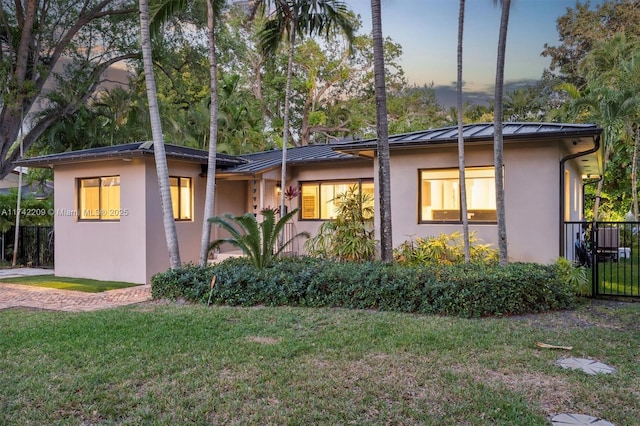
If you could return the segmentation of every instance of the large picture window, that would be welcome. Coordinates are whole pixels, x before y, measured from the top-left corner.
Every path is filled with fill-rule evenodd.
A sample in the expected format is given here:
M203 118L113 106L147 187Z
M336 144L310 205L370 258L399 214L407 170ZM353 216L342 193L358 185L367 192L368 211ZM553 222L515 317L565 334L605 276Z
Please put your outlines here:
M419 222L458 222L462 221L460 206L459 169L431 169L420 171L419 216ZM496 222L495 185L494 167L477 167L465 169L465 176L467 196L467 209L469 222Z
M357 186L362 193L369 194L370 202L373 206L374 192L374 185L372 181L358 180L356 181L343 181L305 182L301 184L301 219L316 220L328 220L336 218L337 212L336 197L347 192L353 185Z
M192 178L182 177L171 177L169 178L174 220L192 220L193 201L192 182Z
M120 219L120 176L105 177L83 178L78 180L78 219L83 220L116 221Z

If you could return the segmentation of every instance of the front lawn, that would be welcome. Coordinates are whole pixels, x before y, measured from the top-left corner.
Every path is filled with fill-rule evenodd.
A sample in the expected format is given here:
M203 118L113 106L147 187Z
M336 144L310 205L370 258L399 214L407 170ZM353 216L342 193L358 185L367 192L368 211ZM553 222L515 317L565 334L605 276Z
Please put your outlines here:
M638 424L637 402L640 397L640 369L638 353L640 305L615 302L592 302L574 311L559 311L515 317L468 319L377 311L318 308L262 307L242 308L157 302L91 313L66 313L12 309L0 311L0 424L307 424L548 425L550 415L568 411L600 416L617 425ZM563 355L595 359L617 368L615 375L588 376L581 372L561 369L555 363ZM536 341L573 347L572 352L537 348Z
M93 293L136 286L137 284L115 281L103 281L91 279L81 278L60 277L52 275L36 275L32 276L26 276L10 278L3 278L0 282L32 286L46 287L50 288L79 291Z

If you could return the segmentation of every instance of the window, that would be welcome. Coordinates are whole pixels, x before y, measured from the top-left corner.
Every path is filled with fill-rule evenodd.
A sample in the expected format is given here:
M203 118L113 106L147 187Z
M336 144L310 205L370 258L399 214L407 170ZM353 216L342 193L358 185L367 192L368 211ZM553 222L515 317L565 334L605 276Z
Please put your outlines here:
M174 220L192 220L192 179L184 177L171 177L169 178Z
M420 171L419 206L419 222L435 221L442 222L458 222L462 220L460 210L459 169L432 169ZM496 222L495 192L494 167L465 168L468 218L470 222Z
M373 204L374 190L374 185L372 181L365 181L360 180L356 181L311 182L301 183L301 219L318 219L322 220L335 219L337 214L337 206L334 199L339 195L347 192L349 188L355 185L364 193L369 194L371 199L371 204Z
M81 220L116 221L120 219L120 176L111 176L107 177L83 178L78 180L78 202L79 200L78 217Z

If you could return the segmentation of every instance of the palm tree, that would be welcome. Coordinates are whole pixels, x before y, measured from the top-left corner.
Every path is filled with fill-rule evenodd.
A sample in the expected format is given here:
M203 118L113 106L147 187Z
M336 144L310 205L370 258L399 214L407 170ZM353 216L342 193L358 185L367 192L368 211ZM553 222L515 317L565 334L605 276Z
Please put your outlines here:
M463 101L462 97L463 75L463 35L465 7L465 0L460 0L459 7L457 59L457 109L458 143L459 169L460 193L461 212L463 228L463 241L465 262L469 262L471 258L470 252L469 225L467 210L467 203L465 169L464 137L463 132Z
M259 35L261 50L267 55L273 55L284 38L288 41L288 59L283 117L281 184L284 189L286 181L287 148L289 133L289 116L293 62L296 40L296 36L328 34L337 29L343 32L349 44L351 44L354 32L354 26L346 4L340 0L260 0L267 8L273 5L274 9L269 15ZM285 210L285 193L281 190L280 209L282 215Z
M214 216L216 159L217 149L218 115L218 96L217 71L215 24L221 14L221 12L226 0L206 0L207 6L207 14L209 45L210 79L210 96L211 100L210 109L209 140L207 178L205 193L205 200L199 260L200 266L205 266L207 261L209 250L211 231L211 223L207 219Z
M144 69L153 141L154 155L161 200L162 212L165 235L169 255L170 267L175 268L181 265L178 242L170 190L168 167L167 163L160 118L152 57L149 21L149 6L147 0L139 0L140 14L140 27Z
M505 267L508 263L507 239L506 224L506 215L504 195L503 162L503 111L504 77L506 42L511 0L500 0L502 5L502 10L499 34L494 101L494 155L496 198L496 209L498 234L499 264Z
M262 268L270 265L286 247L299 237L309 237L308 232L301 232L292 236L285 242L278 244L278 240L287 222L297 213L298 209L294 209L277 220L275 210L271 209L266 209L261 212L264 219L259 224L252 213L247 213L242 216L235 216L229 213L222 216L213 217L208 219L208 223L214 223L227 231L232 237L215 240L210 246L209 250L223 243L229 243L241 249L255 267Z
M207 219L213 216L214 212L215 192L215 179L217 148L218 114L218 94L217 73L216 40L215 28L226 0L206 0L208 37L209 47L208 51L210 72L209 141L207 167L207 176L205 192L205 199L199 261L199 266L205 266L208 257L211 233L211 224ZM169 17L186 8L189 3L185 0L164 0L159 4L154 17L154 29L158 30L160 24Z
M387 114L387 105L385 79L383 37L381 19L381 0L371 0L372 20L372 34L374 50L374 61L376 112L377 136L379 172L378 177L380 205L380 237L381 259L385 262L393 261L390 180L390 165L389 142Z

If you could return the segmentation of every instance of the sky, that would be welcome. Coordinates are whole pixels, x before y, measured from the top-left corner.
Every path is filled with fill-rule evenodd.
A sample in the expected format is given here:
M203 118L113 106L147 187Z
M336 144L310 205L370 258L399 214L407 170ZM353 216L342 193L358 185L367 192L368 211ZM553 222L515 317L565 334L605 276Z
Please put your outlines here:
M389 36L404 48L401 63L410 84L420 85L434 83L434 88L442 90L444 85L455 91L457 51L459 0L382 0L382 30L385 37ZM505 70L505 83L514 83L541 78L544 69L549 67L550 60L541 56L545 43L556 47L560 43L555 21L567 12L567 8L575 8L576 0L512 0L507 43ZM501 11L491 0L466 0L463 52L463 79L465 83L465 91L492 93L495 79L497 48ZM363 25L362 32L371 32L371 17L370 0L346 0L347 4L362 17ZM591 8L603 1L591 0Z

